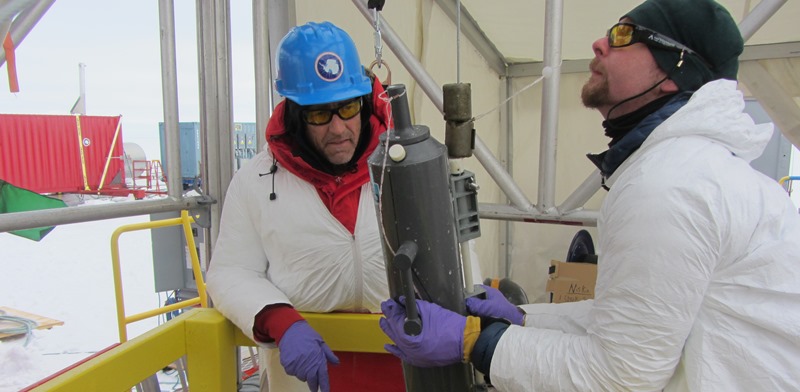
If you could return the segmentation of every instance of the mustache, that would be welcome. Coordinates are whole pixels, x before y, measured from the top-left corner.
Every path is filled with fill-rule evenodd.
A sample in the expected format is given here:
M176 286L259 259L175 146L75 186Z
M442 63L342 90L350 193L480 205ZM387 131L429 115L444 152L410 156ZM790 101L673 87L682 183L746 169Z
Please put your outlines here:
M599 59L596 57L591 60L591 61L589 65L589 68L591 72L593 72L604 73L604 69L599 65Z

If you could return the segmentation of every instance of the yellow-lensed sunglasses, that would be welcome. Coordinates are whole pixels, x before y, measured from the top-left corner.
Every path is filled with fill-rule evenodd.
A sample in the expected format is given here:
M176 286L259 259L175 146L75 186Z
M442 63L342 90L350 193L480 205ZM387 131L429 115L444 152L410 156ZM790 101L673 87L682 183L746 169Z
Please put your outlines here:
M324 125L331 122L334 114L338 116L343 120L348 120L353 118L361 112L362 106L362 97L358 97L354 99L346 101L332 108L319 108L302 110L303 119L307 124L316 125Z
M677 65L679 68L683 61L683 53L694 55L710 69L714 69L712 65L696 52L684 45L662 34L644 27L631 23L626 23L622 22L614 25L609 29L607 34L609 46L613 48L625 47L638 42L644 43L646 45L672 51L681 53L680 61Z

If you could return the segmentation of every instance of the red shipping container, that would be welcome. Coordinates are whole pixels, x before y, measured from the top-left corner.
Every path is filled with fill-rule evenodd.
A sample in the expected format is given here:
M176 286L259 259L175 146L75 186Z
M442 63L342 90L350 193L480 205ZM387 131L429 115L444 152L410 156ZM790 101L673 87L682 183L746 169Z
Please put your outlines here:
M124 153L120 117L63 115L38 115L0 114L0 178L16 186L40 193L72 193L102 190L125 188Z

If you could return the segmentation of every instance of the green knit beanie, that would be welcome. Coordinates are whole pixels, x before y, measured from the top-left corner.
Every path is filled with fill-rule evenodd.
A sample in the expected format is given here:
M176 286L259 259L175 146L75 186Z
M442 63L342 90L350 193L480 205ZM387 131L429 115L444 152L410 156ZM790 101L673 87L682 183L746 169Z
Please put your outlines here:
M648 0L623 16L631 19L633 23L648 28L675 40L696 52L711 65L711 69L693 55L684 54L684 63L676 69L680 56L678 52L648 46L659 67L669 74L670 79L674 81L682 91L693 91L710 81L718 79L737 80L738 64L738 56L743 52L743 40L737 25L727 10L713 0Z

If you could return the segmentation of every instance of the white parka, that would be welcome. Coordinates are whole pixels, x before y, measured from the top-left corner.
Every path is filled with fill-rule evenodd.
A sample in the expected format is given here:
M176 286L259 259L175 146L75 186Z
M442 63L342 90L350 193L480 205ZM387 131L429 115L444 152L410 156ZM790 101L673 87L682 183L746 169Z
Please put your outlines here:
M761 154L772 133L772 124L757 125L743 112L744 102L735 82L719 80L707 84L693 94L689 102L655 129L636 152L627 159L605 183L610 186L598 223L600 257L595 299L578 303L527 305L527 327L510 326L499 341L491 364L491 378L498 391L604 391L608 390L725 391L800 391L800 216L777 182L753 170L748 163Z
M269 172L274 160L266 147L237 172L228 189L207 283L215 307L252 339L255 315L269 304L283 303L290 304L299 311L324 313L333 311L380 312L380 302L389 297L389 293L372 191L369 182L362 186L355 229L353 235L334 217L323 203L314 186L282 168L270 175L259 176ZM278 360L274 344L262 344L273 390L308 390L306 384L286 375ZM274 191L278 195L274 201L268 197Z

